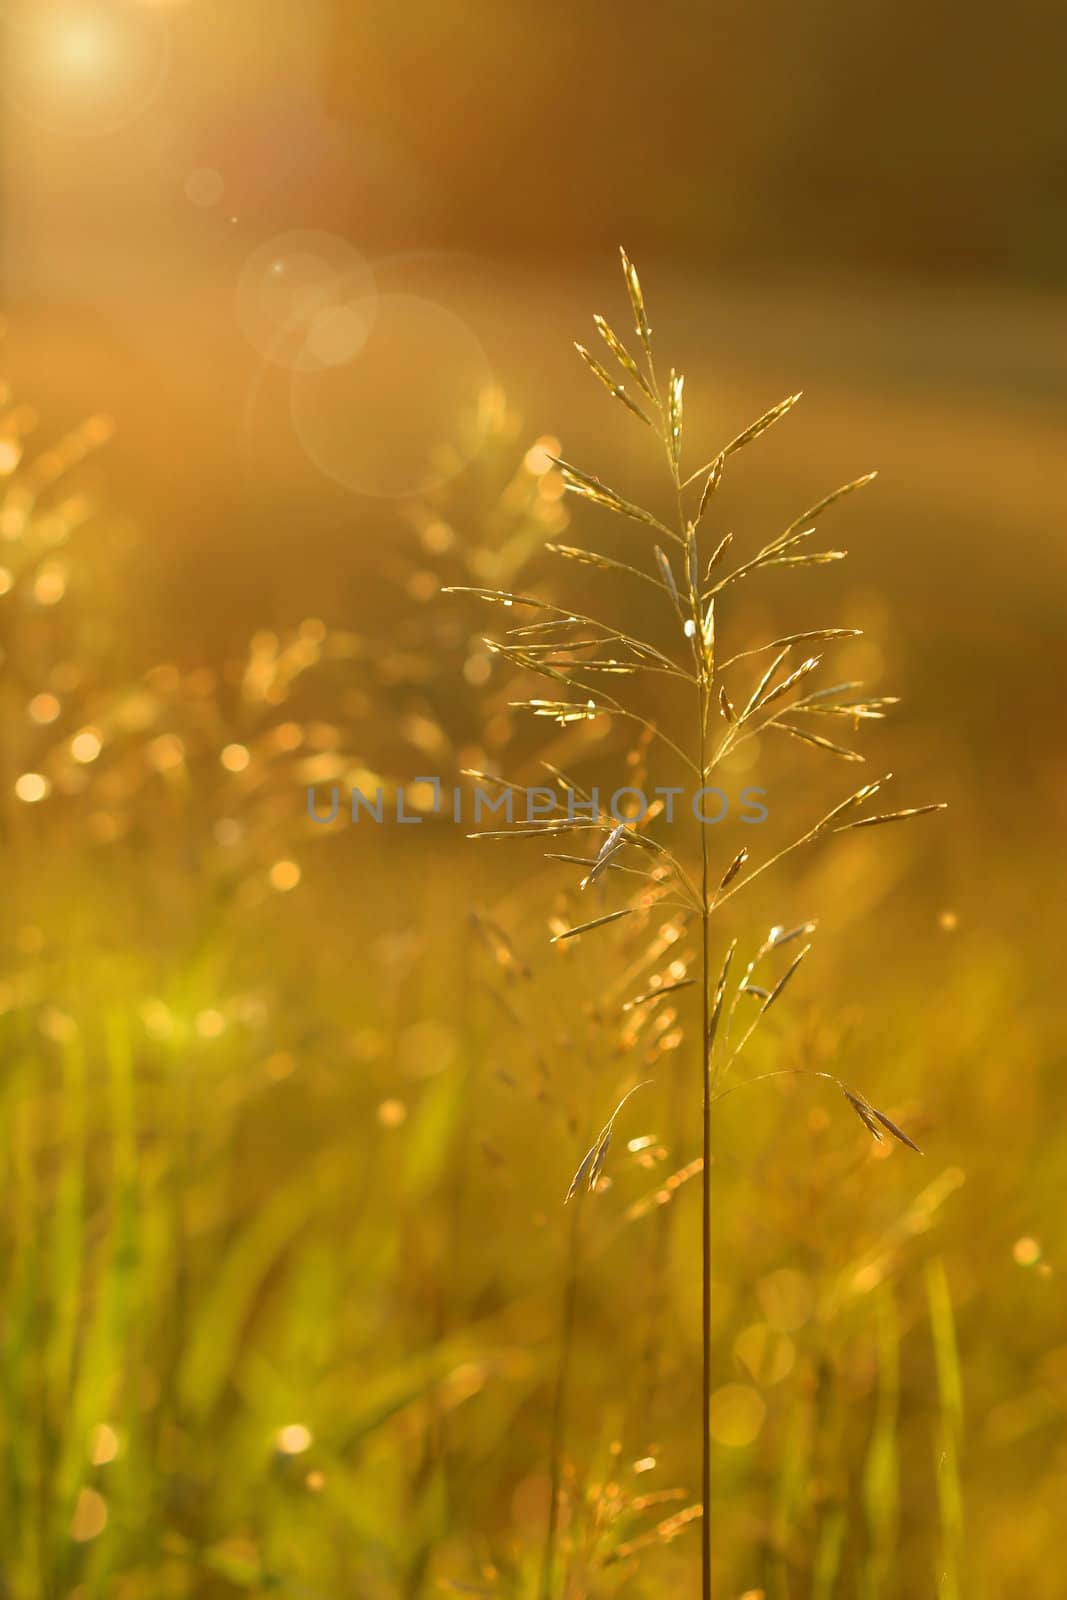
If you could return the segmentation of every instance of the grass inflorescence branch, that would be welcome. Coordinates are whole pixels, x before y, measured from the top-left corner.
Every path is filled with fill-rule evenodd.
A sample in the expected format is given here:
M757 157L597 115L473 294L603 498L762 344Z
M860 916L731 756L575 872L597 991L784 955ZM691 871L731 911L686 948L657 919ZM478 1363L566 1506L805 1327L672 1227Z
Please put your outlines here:
M703 785L742 743L767 729L784 733L810 750L854 763L863 755L807 725L806 718L845 718L855 728L884 716L895 698L858 696L852 682L812 688L824 665L823 652L798 653L858 636L855 628L828 626L801 630L719 658L717 608L743 583L772 568L811 569L844 559L844 550L809 548L824 512L875 478L866 473L825 495L756 552L724 571L733 534L709 535L716 497L732 459L784 418L801 398L796 392L774 406L686 474L685 378L679 370L658 374L645 298L636 269L623 250L622 269L634 327L636 355L601 315L594 319L604 361L579 343L579 356L610 396L657 434L667 467L671 513L661 515L627 498L591 472L552 456L566 491L638 530L625 558L574 545L549 544L551 553L611 578L638 579L672 631L673 644L664 650L604 620L534 597L487 589L467 591L505 610L531 609L539 616L488 644L511 665L561 683L577 697L511 702L565 726L604 717L636 722L652 745L673 757ZM700 827L699 869L691 874L678 849L653 833L656 812L629 826L606 814L493 832L489 837L551 836L580 829L595 835L591 854L551 853L550 860L582 870L579 889L621 887L623 903L556 931L554 943L597 937L651 903L647 881L633 889L627 879L650 880L661 897L672 883L699 941L693 976L645 989L625 1002L623 1009L643 1008L698 983L702 992L694 1067L700 1072L701 1192L702 1481L700 1507L702 1600L712 1597L713 1514L710 1404L712 1389L712 1154L714 1105L735 1089L798 1069L780 1069L730 1084L726 1080L770 1010L779 1006L810 951L815 921L769 931L737 981L737 938L717 952L717 916L726 904L797 849L835 834L911 819L942 808L927 804L869 815L861 809L883 788L885 777L861 786L766 860L751 866L748 847L716 868L709 828ZM629 677L658 672L683 705L689 735L676 738L635 706L583 681L588 675ZM577 1167L565 1200L601 1183L616 1120L640 1084L630 1084ZM813 1073L835 1084L869 1133L919 1150L912 1138L868 1099L828 1072ZM562 1462L552 1460L553 1499L542 1576L543 1600L555 1595ZM573 1302L569 1302L567 1341L573 1335Z

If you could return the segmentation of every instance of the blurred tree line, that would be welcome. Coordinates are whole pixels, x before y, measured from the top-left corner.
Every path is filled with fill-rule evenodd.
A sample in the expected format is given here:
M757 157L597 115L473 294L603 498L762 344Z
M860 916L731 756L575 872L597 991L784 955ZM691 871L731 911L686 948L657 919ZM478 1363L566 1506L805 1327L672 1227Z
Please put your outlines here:
M600 248L624 236L632 249L767 264L845 267L851 262L965 276L1054 278L1067 259L1062 183L1067 163L1067 105L1061 68L1067 49L1067 9L1060 0L1020 0L1013 8L939 0L766 0L742 6L706 0L584 0L578 5L533 4L530 0L455 0L414 8L367 0L357 8L337 0L333 92L385 141L404 150L426 185L418 227L460 246L552 252Z

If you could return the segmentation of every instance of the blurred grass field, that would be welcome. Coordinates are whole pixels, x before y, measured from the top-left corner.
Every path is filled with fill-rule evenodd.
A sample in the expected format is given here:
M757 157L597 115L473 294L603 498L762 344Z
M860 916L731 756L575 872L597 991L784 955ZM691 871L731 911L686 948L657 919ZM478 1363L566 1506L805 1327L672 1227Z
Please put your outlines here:
M534 1595L547 1509L550 1405L572 1235L561 1197L619 1079L617 1024L597 1000L635 944L567 957L547 944L561 881L537 856L469 842L451 825L316 828L305 815L305 786L369 772L407 785L432 762L449 775L478 754L532 773L539 743L501 708L504 685L481 665L477 617L441 597L438 584L527 559L562 528L603 535L593 512L563 504L527 449L550 431L568 456L634 493L649 489L625 431L568 356L592 309L615 310L587 275L543 281L503 268L457 275L451 289L524 421L491 397L483 449L453 482L417 503L364 502L331 490L273 448L273 419L237 472L226 366L197 417L197 474L160 420L191 405L204 372L194 352L138 414L136 364L101 398L119 425L65 433L91 386L92 363L51 366L33 394L33 356L57 336L13 322L12 365L41 422L9 408L1 561L4 945L0 987L3 1125L0 1595L142 1600L244 1593L385 1600L444 1592ZM836 623L865 628L852 660L878 693L903 691L907 703L871 741L871 771L894 770L901 804L945 797L951 809L929 832L819 852L746 909L745 928L820 916L820 939L787 1017L755 1052L754 1067L834 1064L914 1132L926 1155L874 1145L844 1105L791 1078L724 1101L718 1125L715 1407L718 1593L772 1599L1059 1600L1056 1510L1067 1488L1062 1031L1057 995L1063 877L1063 306L995 296L711 286L645 270L693 392L690 428L714 446L801 385L806 403L739 470L720 515L750 541L835 484L877 465L880 483L833 516L851 561L741 616L741 631ZM632 1106L606 1188L583 1201L566 1462L567 1599L692 1593L699 1540L683 1514L699 1495L699 1214L695 1186L664 1184L698 1153L698 1091L675 1076L693 1017L680 1002L677 1018L639 1041L658 1079ZM774 827L810 821L844 785L760 751ZM208 504L211 537L182 541ZM507 936L479 937L472 909Z

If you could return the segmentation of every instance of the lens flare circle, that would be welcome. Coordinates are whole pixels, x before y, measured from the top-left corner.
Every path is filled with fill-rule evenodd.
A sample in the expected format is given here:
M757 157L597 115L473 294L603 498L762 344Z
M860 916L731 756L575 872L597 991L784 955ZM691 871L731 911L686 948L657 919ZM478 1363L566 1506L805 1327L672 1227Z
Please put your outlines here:
M344 239L325 231L297 230L278 236L258 248L246 261L238 280L236 308L239 325L248 341L268 362L291 371L310 370L351 358L365 338L373 317L375 283L372 269L360 253ZM347 308L359 305L359 316L351 317Z
M492 373L483 345L461 318L433 301L405 293L381 293L370 307L361 302L350 303L334 331L333 351L343 350L346 328L350 344L360 344L348 360L323 361L322 350L294 373L290 396L294 428L307 455L325 475L354 492L378 498L398 498L425 493L457 475L479 451L483 435L479 419L480 398L492 386ZM354 330L362 326L367 330L360 343Z

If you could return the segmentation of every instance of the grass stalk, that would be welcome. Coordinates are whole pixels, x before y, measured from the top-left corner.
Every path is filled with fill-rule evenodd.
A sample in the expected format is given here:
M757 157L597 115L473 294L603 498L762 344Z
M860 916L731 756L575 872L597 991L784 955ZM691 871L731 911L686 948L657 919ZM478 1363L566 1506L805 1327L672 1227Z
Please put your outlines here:
M710 1420L711 1379L712 1249L711 1131L712 1127L710 949L710 934L709 845L707 828L701 827L702 876L701 959L703 997L701 1051L703 1093L702 1098L702 1414L702 1500L701 1563L703 1600L711 1600L711 1443ZM704 770L706 758L706 688L701 693L701 765Z
M702 1134L701 1203L702 1207L701 1328L702 1360L701 1594L703 1600L710 1600L712 1591L711 1572L712 1535L711 1518L711 1456L710 1407L712 1387L711 1348L712 1308L712 1098L711 924L712 904L709 828L701 825L701 907L700 930L701 989L702 995L700 1055L702 1087ZM701 785L705 781L709 759L708 722L712 684L707 670L701 670L698 680L698 747ZM690 578L690 603L693 616L700 616L700 598ZM684 526L684 510L679 489L679 514Z
M541 1600L552 1600L557 1566L563 1474L571 1370L576 1322L581 1239L582 1194L579 1189L571 1215L563 1291L559 1349L552 1409L550 1449L550 1484L548 1519L542 1565L540 1591Z
M833 491L737 567L718 574L733 537L726 533L702 557L700 531L729 459L789 412L800 397L792 394L746 428L696 473L682 479L684 377L673 368L664 382L657 375L643 293L636 272L623 253L624 274L642 365L601 318L596 327L627 382L619 381L581 346L578 351L609 395L648 428L666 454L678 521L674 529L585 470L552 456L567 491L616 516L654 542L641 569L582 551L593 564L635 575L660 592L660 616L673 618L669 649L582 612L512 591L480 588L462 591L509 612L533 610L537 621L508 628L506 638L486 643L511 664L552 681L552 696L508 702L565 726L606 717L636 721L660 756L668 752L703 787L721 762L749 740L773 728L849 763L863 757L810 730L808 718L839 717L853 724L883 716L891 698L854 698L855 683L811 688L823 656L790 657L794 648L856 636L856 629L833 627L808 629L719 658L716 648L716 602L721 592L777 566L818 567L844 557L842 550L811 550L806 543L823 511L870 480L870 474ZM700 950L692 953L701 975L700 1049L701 1083L701 1597L712 1598L712 1107L741 1082L719 1088L807 955L815 922L771 928L738 980L730 972L737 941L731 942L712 991L711 920L724 904L794 850L837 832L898 822L939 809L935 804L859 816L860 808L882 788L883 779L855 790L785 847L751 867L747 845L725 866L713 863L710 831L696 795L693 813L700 823L699 888L672 846L643 824L599 811L581 819L555 817L535 829L488 830L487 838L601 833L592 856L553 855L587 868L578 890L635 871L645 879L649 862L684 900L656 899L656 906L678 910L676 938L699 919ZM553 1600L559 1541L566 1423L578 1287L580 1220L576 1206L572 1219L552 1420L551 1494L541 1579L541 1600ZM695 689L696 737L688 750L640 710L605 692L596 675L604 670L631 679L642 673L666 674ZM628 1088L575 1172L564 1202L598 1187L618 1116L639 1084ZM607 926L624 926L651 904L643 886L624 903L556 931L553 943L602 937ZM835 1084L873 1139L892 1138L918 1151L911 1137L829 1071L809 1074ZM840 1557L840 1531L831 1529L821 1561L827 1594ZM754 683L744 663L762 655L771 661ZM792 1069L778 1069L744 1081L762 1081ZM686 491L703 478L699 499ZM779 952L790 947L782 970Z
M941 1529L941 1542L937 1575L938 1600L959 1600L964 1542L964 1516L960 1461L963 1429L963 1402L960 1362L950 1289L943 1260L937 1257L927 1266L926 1281L930 1325L934 1349L939 1405L936 1450L936 1480Z

